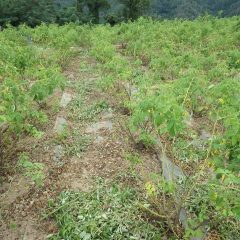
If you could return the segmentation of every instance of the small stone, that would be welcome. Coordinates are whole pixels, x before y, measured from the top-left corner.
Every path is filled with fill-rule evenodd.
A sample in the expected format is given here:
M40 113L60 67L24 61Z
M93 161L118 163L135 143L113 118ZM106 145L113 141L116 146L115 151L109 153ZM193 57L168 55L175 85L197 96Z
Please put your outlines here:
M97 136L97 137L94 142L94 143L99 144L103 142L104 140L104 138L100 136Z
M140 90L136 87L128 83L124 85L126 86L125 87L129 95L129 96L133 96L137 94L139 91Z
M201 132L200 139L204 141L210 140L209 139L213 136L204 129L202 129Z
M75 78L73 74L71 74L67 77L70 79L74 79Z
M57 163L61 162L61 159L63 155L63 147L61 145L57 145L55 148L54 153L55 154L54 157L54 161Z
M109 119L113 118L113 113L109 111L105 111L107 112L103 112L102 117L102 119L106 120Z
M62 108L66 108L69 103L70 103L72 99L72 95L68 93L63 93L60 103L60 105Z
M54 128L55 131L58 132L58 133L63 131L67 124L67 122L65 118L61 117L57 117Z
M192 146L199 148L202 148L203 146L203 144L201 140L199 139L195 139L189 142Z
M187 217L187 213L185 209L183 208L181 208L179 215L179 220L183 227L186 229L188 228L188 226L187 219L188 221Z
M165 178L167 181L171 181L181 179L185 177L185 176L181 168L176 165L165 156L162 156L162 162L163 174Z
M106 129L107 130L111 131L113 127L113 125L111 121L101 121L103 122L99 122L92 125L88 127L87 126L86 132L89 133L97 133L98 131Z
M192 128L194 125L194 121L191 115L189 114L188 116L184 121L186 125L188 128Z

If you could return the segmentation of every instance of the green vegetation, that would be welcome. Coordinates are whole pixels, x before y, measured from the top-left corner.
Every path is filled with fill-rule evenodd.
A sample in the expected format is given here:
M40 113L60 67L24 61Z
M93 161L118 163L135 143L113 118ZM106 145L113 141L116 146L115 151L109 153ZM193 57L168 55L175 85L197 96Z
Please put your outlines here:
M42 107L48 96L52 94L57 87L64 88L64 78L61 72L61 68L65 65L68 58L74 54L69 47L75 45L73 44L84 42L84 36L79 38L78 34L82 31L82 27L73 27L66 25L60 29L54 25L50 27L43 25L32 30L22 25L18 30L13 28L9 28L0 33L0 77L1 81L0 88L0 101L1 105L0 112L0 124L5 123L8 125L8 131L17 134L28 131L34 135L38 135L37 126L41 123L45 123L47 119Z
M85 33L81 34L83 27L74 25L66 25L60 28L56 25L47 26L42 25L35 29L31 29L23 25L17 29L9 27L0 33L0 154L0 160L1 164L7 163L6 156L12 155L11 150L19 139L26 134L30 134L36 137L41 138L43 134L42 127L48 120L45 109L46 104L49 96L53 94L56 88L64 89L65 79L61 72L68 62L68 59L76 54L76 50L69 48L77 45L85 45L86 41L85 37L88 31L84 26Z
M69 136L70 141L65 143L63 142L65 146L65 152L67 155L68 156L76 156L81 157L81 155L85 150L87 148L91 141L91 138L87 137L89 136L82 135L82 133L81 132L77 130L73 130L72 132L71 130L71 136Z
M100 181L94 190L87 192L63 192L55 204L50 201L50 214L55 217L61 229L57 235L51 237L51 239L83 239L85 240L92 239L161 239L156 228L146 222L141 218L139 210L137 206L137 195L134 190L127 188L122 188L117 185L107 186L104 182Z
M150 4L150 0L120 0L120 3L123 4L123 17L126 19L135 20L144 13L144 10L147 10Z
M235 223L230 225L237 229L239 216L239 202L234 196L239 196L239 175L240 157L239 153L240 145L240 108L239 61L240 57L239 46L240 33L238 27L239 18L219 19L208 16L194 21L164 21L160 22L142 19L130 24L122 24L113 28L106 26L98 26L91 32L92 40L91 54L98 59L101 65L103 75L100 85L111 93L118 102L123 102L125 107L129 108L130 116L128 124L129 129L136 143L144 143L146 147L153 147L161 142L161 149L185 169L189 169L190 176L184 186L184 191L174 198L180 198L177 209L184 207L189 208L197 198L196 192L200 191L200 202L206 197L203 205L195 205L192 226L198 226L207 221L208 225L219 231L223 237L235 231L227 223ZM159 192L158 188L162 189L162 184L154 184L157 194L157 200L153 202L153 208L157 209L157 204L161 205L163 197L171 199L172 195L164 190ZM175 222L178 217L177 210L170 219L166 218L169 227L174 233L175 237L179 237L177 230L171 222ZM168 209L163 207L159 215L167 216ZM194 231L185 232L191 235ZM132 90L128 94L129 85ZM227 222L224 228L222 222ZM210 173L215 170L215 174ZM204 194L201 189L205 189Z
M104 27L98 27L91 33L93 37L91 54L103 63L104 74L102 81L103 86L124 86L129 85L138 90L134 95L125 97L125 105L129 107L132 114L129 124L133 132L141 131L139 138L147 137L154 138L163 137L173 148L180 140L185 150L191 149L199 135L199 131L203 129L210 132L211 136L209 140L204 142L209 151L205 151L199 163L206 158L218 167L225 167L229 169L239 171L239 108L240 104L239 65L240 52L238 51L239 33L236 29L238 18L226 19L219 19L207 17L193 21L172 21L156 22L143 19L131 24L123 24L114 28ZM195 127L188 126L187 122L196 120ZM120 54L117 46L125 46ZM124 88L119 95L125 94Z
M19 168L23 171L24 175L25 176L31 179L38 187L43 186L43 182L45 177L44 170L44 165L41 163L34 163L30 161L29 157L26 153L22 153L19 158L18 165Z
M123 21L134 20L143 15L149 16L153 16L157 18L181 18L194 19L207 13L212 15L233 16L240 14L240 2L237 0L185 0L133 0L41 0L37 1L23 0L0 0L0 26L4 26L8 23L17 26L22 23L24 23L32 27L41 24L41 22L62 24L72 22L80 24L85 23L93 23L95 24L107 22L113 25Z
M78 11L83 14L85 5L88 9L90 17L89 15L89 17L92 21L94 23L99 23L100 14L100 10L104 10L110 7L110 6L107 0L78 0L77 7Z
M188 18L192 19L198 16L205 14L206 12L210 14L215 15L221 14L224 16L230 16L239 15L240 11L240 2L237 0L174 0L170 1L166 0L152 0L152 10L155 14L164 18Z
M41 24L41 22L44 22L49 23L55 21L53 0L40 0L36 1L22 0L0 0L0 26L9 23L15 26L19 25L21 23L25 23L29 25L30 26L35 26Z
M90 55L97 59L102 76L99 86L113 97L119 108L124 107L128 113L126 126L129 131L129 139L133 139L135 144L152 150L159 149L186 171L187 178L178 183L168 182L160 175L155 176L146 185L145 192L117 186L110 187L100 186L88 193L63 192L51 212L59 224L60 232L53 239L69 238L74 239L159 239L159 234L174 239L187 239L200 233L199 226L206 225L212 230L216 230L222 239L239 239L240 197L239 185L240 149L240 57L239 44L240 40L239 17L225 18L216 18L209 15L193 20L169 20L157 21L141 18L134 22L118 24L112 27L108 25L82 26L71 23L60 27L56 25L41 25L33 30L23 25L16 29L9 27L0 33L0 123L8 126L7 131L1 134L0 139L6 139L5 145L25 133L29 133L37 137L41 137L40 126L48 120L43 108L44 103L57 87L64 87L64 79L61 72L70 58L76 54L73 47L85 47ZM84 100L80 97L72 105L72 117L78 117L79 121L89 120L108 106L105 102L97 103L79 113L74 111L74 104L81 107ZM88 145L88 140L77 132L71 138L82 144L69 149L70 155L80 153ZM126 158L133 168L142 161L140 154L126 154ZM188 210L187 225L183 230L179 223L179 213L182 208ZM32 169L39 169L39 165L32 164L24 155L21 164L28 172ZM70 134L66 132L56 140L62 143ZM84 86L79 86L79 92L83 91Z
M89 107L88 107L81 112L80 114L79 112L78 119L81 120L90 120L94 118L97 114L101 112L105 109L107 109L108 106L106 102L98 102L96 103L95 103Z

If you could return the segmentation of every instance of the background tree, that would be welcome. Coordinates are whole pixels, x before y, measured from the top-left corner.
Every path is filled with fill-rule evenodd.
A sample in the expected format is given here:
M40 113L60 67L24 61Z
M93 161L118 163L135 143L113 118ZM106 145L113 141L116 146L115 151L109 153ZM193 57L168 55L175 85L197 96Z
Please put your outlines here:
M240 14L240 1L238 0L214 0L210 1L210 6L213 10L214 12L223 11L223 16L227 16L238 15Z
M188 18L192 19L207 12L208 13L214 15L218 15L218 12L222 11L222 16L231 16L240 14L240 0L170 0L172 1L166 0L151 0L151 6L152 14L159 17L166 18L177 18L175 17L184 18Z
M148 9L150 4L150 0L120 0L118 1L124 5L123 15L125 19L135 20L136 19L140 16Z
M16 26L22 23L25 23L30 26L35 26L41 23L42 22L51 22L55 21L55 17L54 4L53 0L0 0L0 24L2 25L6 25L4 24L9 23L15 26Z
M3 26L7 23L17 26L22 23L26 24L33 27L43 22L49 23L54 22L61 24L69 22L84 23L92 22L97 24L103 19L113 25L124 20L135 20L140 16L145 15L163 18L182 18L193 19L206 13L206 12L213 15L218 15L218 12L222 12L223 17L231 16L240 14L240 0L156 0L0 0L0 25Z
M181 18L193 19L202 14L204 10L203 10L202 6L195 1L189 0L185 0L183 1L182 1L178 4L177 5L175 9L172 13L174 17Z
M106 0L78 0L77 5L77 9L78 13L84 15L84 11L85 7L87 7L89 15L89 19L91 19L91 22L97 24L99 23L100 15L100 11L103 11L111 7L108 1Z
M56 23L62 25L66 23L73 22L77 23L80 22L79 16L78 14L75 6L67 6L63 8L61 8L57 11L56 12Z

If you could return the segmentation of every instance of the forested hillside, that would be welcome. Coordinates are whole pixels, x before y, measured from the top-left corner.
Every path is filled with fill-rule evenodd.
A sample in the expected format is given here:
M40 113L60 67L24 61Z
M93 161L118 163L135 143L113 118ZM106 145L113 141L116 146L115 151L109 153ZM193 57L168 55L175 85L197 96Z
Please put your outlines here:
M37 1L23 0L0 0L0 26L9 23L15 26L24 23L28 24L30 26L35 26L43 22L49 23L54 22L61 24L68 22L87 23L87 22L100 23L109 22L111 25L122 21L133 20L142 15L152 16L158 18L184 18L193 19L199 16L207 13L212 15L227 16L240 15L240 0L174 0L170 1L166 0L88 0L41 0Z
M226 16L239 15L240 13L240 0L170 0L172 1L166 0L150 0L150 5L148 13L150 15L156 15L161 17L174 18L174 17L193 18L207 12L215 15L222 11L222 16ZM113 9L112 10L119 7L123 1L119 0L108 0L108 1ZM65 6L73 4L78 0L54 0L59 3ZM138 1L131 1L135 4Z
M182 18L194 18L207 12L207 13L215 15L219 14L221 12L222 16L226 16L239 15L240 13L240 0L170 0L172 1L164 0L153 0L152 7L153 7L152 12L159 16L169 18L179 17Z

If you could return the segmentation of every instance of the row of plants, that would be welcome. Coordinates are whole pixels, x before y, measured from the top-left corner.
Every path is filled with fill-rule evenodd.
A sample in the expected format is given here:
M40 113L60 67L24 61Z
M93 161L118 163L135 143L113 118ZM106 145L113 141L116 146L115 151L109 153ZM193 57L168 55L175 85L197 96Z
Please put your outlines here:
M109 87L117 82L129 84L138 88L137 96L130 103L126 103L133 112L132 125L138 128L140 124L151 122L161 135L166 133L170 140L174 137L182 138L187 127L186 123L191 118L200 119L207 124L207 129L210 133L215 122L219 127L214 134L214 143L211 153L217 166L222 166L225 161L229 169L238 171L239 163L239 70L239 36L239 30L235 28L238 22L238 18L226 19L211 19L200 19L196 21L173 21L155 22L143 19L131 24L123 24L114 28L100 27L93 31L93 43L92 54L104 64L105 75L102 83ZM120 55L116 49L118 43L126 46ZM146 70L141 68L147 64ZM191 132L197 129L187 129Z
M142 18L133 23L124 23L112 28L108 26L98 26L90 33L91 39L91 54L99 61L103 76L99 84L102 88L111 93L117 105L123 108L128 108L127 112L130 116L127 124L131 137L137 143L141 142L147 147L154 148L161 142L162 151L166 152L168 156L185 170L188 177L184 185L184 190L179 192L179 186L175 186L175 192L181 200L176 205L175 218L166 218L166 222L175 237L179 237L172 220L178 218L179 210L184 206L191 214L189 221L190 230L186 231L186 238L198 233L198 226L206 225L212 229L217 230L223 239L235 239L240 237L238 232L240 212L239 196L240 132L240 96L239 61L240 57L239 44L240 40L239 17L219 19L207 16L193 21L168 20L156 21ZM154 201L150 208L158 210L164 198L172 198L173 193L162 187L169 183L156 184L153 180L152 185L158 200Z
M1 159L4 159L4 154L12 143L20 138L24 134L30 134L36 137L41 137L43 133L41 131L41 125L45 124L48 120L45 109L46 102L53 93L56 88L64 89L65 79L62 73L63 68L67 65L70 58L78 51L80 47L86 44L86 35L88 31L87 26L83 31L83 27L71 24L60 27L56 25L48 25L43 24L35 29L32 29L24 25L14 28L10 26L0 32L0 147ZM10 151L13 153L11 147Z

